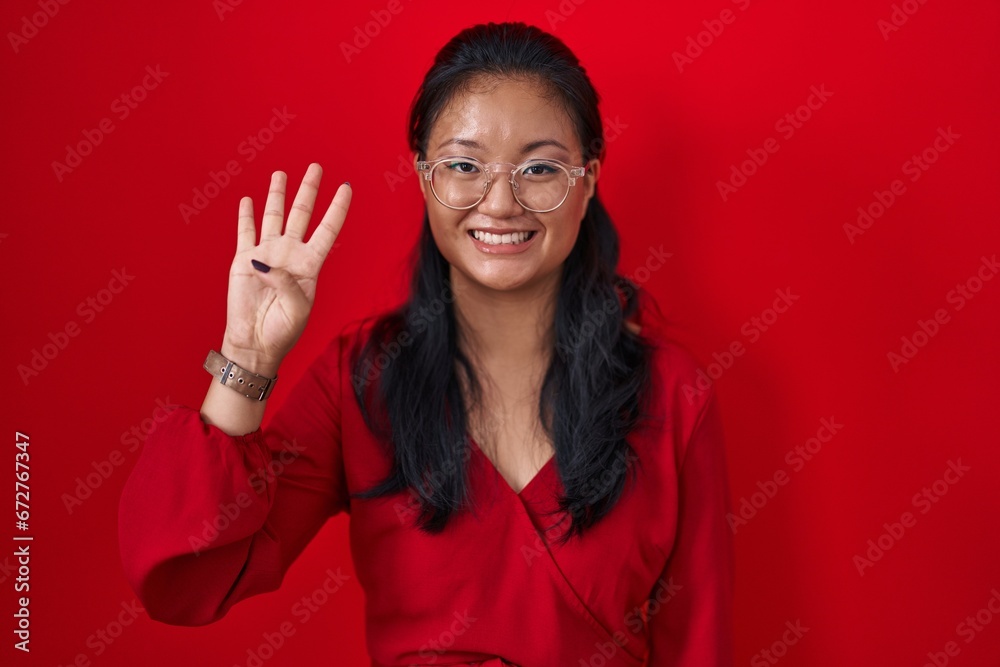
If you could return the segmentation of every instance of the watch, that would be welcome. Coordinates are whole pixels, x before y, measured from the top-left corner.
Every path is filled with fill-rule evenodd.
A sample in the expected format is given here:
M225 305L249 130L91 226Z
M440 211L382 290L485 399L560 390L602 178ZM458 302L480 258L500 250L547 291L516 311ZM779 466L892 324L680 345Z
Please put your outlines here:
M206 370L223 384L233 389L248 398L260 401L268 398L278 377L270 378L256 374L236 364L213 349L208 354L203 366Z

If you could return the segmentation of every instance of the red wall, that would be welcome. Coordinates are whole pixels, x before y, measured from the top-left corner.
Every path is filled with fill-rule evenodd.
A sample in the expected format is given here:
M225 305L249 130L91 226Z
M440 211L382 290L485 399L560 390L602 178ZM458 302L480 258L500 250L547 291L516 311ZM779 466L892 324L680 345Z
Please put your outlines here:
M2 10L3 157L4 409L8 501L15 430L31 436L31 659L13 650L13 546L0 550L3 664L90 665L248 665L248 655L287 620L296 631L265 665L318 664L364 664L361 590L353 577L343 516L331 522L291 569L281 591L245 601L213 627L176 629L126 611L134 597L121 575L115 526L118 496L142 444L129 433L154 426L160 402L199 406L210 381L200 366L208 349L221 343L238 199L250 194L261 207L271 170L286 170L296 185L310 160L324 165L323 207L343 179L354 185L354 200L344 230L324 268L310 325L284 368L271 411L341 323L397 301L406 281L397 272L415 240L423 205L412 176L404 175L406 108L435 51L460 28L484 20L523 19L555 32L578 53L601 93L610 134L599 191L623 234L622 271L633 274L656 251L672 254L659 270L634 274L656 297L720 390L734 497L746 513L735 526L738 553L737 650L741 665L989 665L1000 653L1000 568L997 557L998 390L1000 313L997 108L1000 7L988 0L807 3L714 0L671 4L599 0L483 3L402 0L347 3L100 3L12 0ZM303 621L293 605L319 588L329 567L352 574L347 586ZM390 19L364 47L346 56L343 47L374 18ZM44 348L52 358L25 380L18 369ZM101 484L79 503L65 504L87 475ZM8 513L0 538L12 546L13 520ZM67 164L67 144L89 154ZM270 142L255 149L246 141L261 131ZM229 164L237 174L208 185ZM137 85L139 101L122 101ZM204 207L185 217L181 205Z

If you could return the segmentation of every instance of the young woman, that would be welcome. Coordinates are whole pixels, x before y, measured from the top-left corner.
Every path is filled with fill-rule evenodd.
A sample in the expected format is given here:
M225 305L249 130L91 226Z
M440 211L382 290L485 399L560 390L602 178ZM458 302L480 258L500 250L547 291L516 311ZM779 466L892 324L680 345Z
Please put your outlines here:
M204 367L215 376L200 412L182 405L150 437L120 499L120 542L127 577L153 620L196 626L220 619L238 600L278 588L287 569L330 516L348 511L355 568L366 595L367 646L375 666L456 665L709 667L732 664L733 545L726 519L729 499L720 412L712 389L695 393L697 365L689 353L668 339L652 298L616 273L619 237L596 193L604 145L597 93L574 55L555 37L523 24L487 24L463 30L439 52L413 103L408 134L426 210L409 300L396 310L345 328L311 365L264 429L261 420L278 368L299 337L311 311L318 272L345 220L352 193L345 182L308 241L305 237L322 171L310 164L284 223L286 176L275 171L263 213L259 243L251 199L240 203L237 252L230 273L227 326L219 352L211 352Z

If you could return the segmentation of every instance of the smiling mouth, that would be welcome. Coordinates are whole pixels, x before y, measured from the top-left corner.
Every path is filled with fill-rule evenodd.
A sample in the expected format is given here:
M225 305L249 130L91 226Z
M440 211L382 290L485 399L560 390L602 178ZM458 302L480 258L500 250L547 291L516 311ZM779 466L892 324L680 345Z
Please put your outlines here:
M477 240L488 245L516 245L528 241L535 235L536 231L522 232L517 232L499 235L486 232L479 230L471 230L467 233Z

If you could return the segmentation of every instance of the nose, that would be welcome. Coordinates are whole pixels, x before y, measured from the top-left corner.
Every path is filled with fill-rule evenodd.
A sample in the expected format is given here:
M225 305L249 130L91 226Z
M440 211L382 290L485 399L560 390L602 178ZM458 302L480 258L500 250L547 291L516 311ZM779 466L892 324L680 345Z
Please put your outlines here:
M508 218L523 214L524 210L514 196L509 172L495 172L484 197L476 208L480 213L496 218Z

